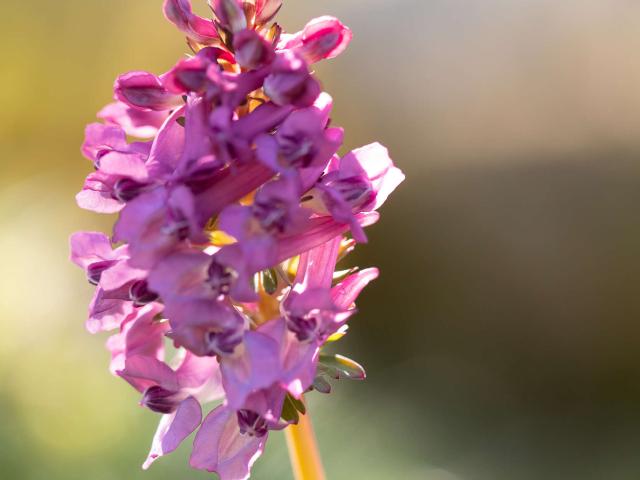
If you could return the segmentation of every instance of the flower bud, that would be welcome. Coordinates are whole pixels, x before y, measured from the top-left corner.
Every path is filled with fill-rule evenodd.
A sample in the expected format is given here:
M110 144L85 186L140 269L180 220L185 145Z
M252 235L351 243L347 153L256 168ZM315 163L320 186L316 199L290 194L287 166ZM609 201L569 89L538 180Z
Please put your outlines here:
M237 63L242 67L249 69L254 69L270 63L273 59L275 55L272 45L265 40L260 34L253 30L244 29L234 37L233 44Z
M161 81L158 77L150 73L141 71L134 71L120 76L116 81L114 87L115 95L117 99L132 107L139 109L160 111L169 109L180 104L181 100L180 96L172 94L166 90Z
M143 395L141 402L142 405L157 413L168 414L172 413L176 410L180 400L179 395L175 392L168 390L156 385L157 386L152 386L146 389Z
M164 85L168 91L177 94L182 94L190 92L200 92L204 91L207 85L207 69L212 65L216 64L219 58L227 61L233 64L234 58L227 52L215 47L207 47L200 50L195 57L184 59L177 63L162 79Z
M166 18L171 22L190 39L200 44L205 45L215 43L219 40L214 26L211 21L205 19L193 13L191 4L189 0L165 0L163 10Z
M247 21L241 0L209 0L209 5L213 11L218 21L218 24L224 29L233 33L235 33L247 28Z
M275 104L282 106L291 105L301 108L308 107L312 105L321 92L319 83L312 77L304 60L296 54L290 51L286 51L278 55L272 65L272 73L264 80L264 88L265 92Z
M301 46L297 51L305 58L308 63L314 63L324 59L329 59L334 58L344 51L352 39L352 34L351 30L334 17L328 16L324 16L315 19L308 23L302 31Z

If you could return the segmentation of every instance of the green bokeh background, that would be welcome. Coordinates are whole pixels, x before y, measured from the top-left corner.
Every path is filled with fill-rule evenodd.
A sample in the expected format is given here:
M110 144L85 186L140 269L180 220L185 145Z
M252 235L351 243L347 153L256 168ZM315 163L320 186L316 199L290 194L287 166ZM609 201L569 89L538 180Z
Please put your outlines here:
M286 1L279 21L293 31L315 15L334 13L354 30L354 42L344 56L317 68L326 88L335 98L334 124L345 126L350 149L377 140L387 145L408 179L384 208L381 222L370 229L370 243L357 251L357 264L380 266L383 276L364 293L350 332L338 349L367 366L367 382L337 384L331 397L312 396L311 407L329 479L484 480L637 480L640 476L640 317L640 223L636 215L640 199L640 3L628 0L327 0L318 2ZM113 219L77 210L73 199L91 165L78 154L84 126L108 100L115 75L133 68L164 72L186 51L182 38L161 16L161 0L2 0L0 24L0 479L30 480L211 478L187 467L188 445L143 473L140 469L158 418L137 406L138 394L108 373L104 337L86 334L82 325L91 291L80 272L67 261L67 236L76 229L109 229ZM291 479L283 435L274 433L253 478ZM204 1L193 0L202 13Z

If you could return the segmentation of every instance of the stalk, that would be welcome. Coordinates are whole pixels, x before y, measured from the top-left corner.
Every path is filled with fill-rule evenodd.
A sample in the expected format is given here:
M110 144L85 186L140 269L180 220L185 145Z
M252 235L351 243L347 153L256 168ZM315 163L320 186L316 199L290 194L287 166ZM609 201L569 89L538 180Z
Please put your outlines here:
M292 425L286 428L285 433L293 472L296 480L326 480L325 473L323 468L317 443L312 424L308 413L305 415L300 415L299 421L297 425Z

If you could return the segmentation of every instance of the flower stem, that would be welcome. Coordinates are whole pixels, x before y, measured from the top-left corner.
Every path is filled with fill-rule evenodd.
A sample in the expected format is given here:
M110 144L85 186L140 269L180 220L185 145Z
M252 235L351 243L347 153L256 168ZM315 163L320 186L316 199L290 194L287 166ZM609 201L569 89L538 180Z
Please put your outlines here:
M325 480L325 475L312 425L308 411L306 415L300 415L299 421L297 425L292 425L286 428L285 433L294 476L296 480Z

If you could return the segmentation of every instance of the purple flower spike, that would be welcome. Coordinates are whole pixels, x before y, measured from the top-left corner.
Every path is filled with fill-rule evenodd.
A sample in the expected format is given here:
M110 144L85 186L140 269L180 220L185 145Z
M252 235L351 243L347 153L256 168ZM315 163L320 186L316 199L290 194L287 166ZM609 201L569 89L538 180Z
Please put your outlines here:
M96 212L118 214L112 237L96 232L80 232L70 237L71 260L84 270L87 282L95 287L85 327L92 333L114 331L106 343L111 356L110 370L140 393L140 405L160 418L144 468L175 449L196 430L190 462L194 468L217 473L222 480L247 479L271 432L298 422L305 408L302 397L314 390L330 393L329 378L364 378L357 362L323 352L327 343L339 340L347 331L346 322L357 312L355 302L364 287L378 276L377 268L342 270L337 265L358 243L366 241L365 228L381 218L377 211L404 178L384 147L376 142L339 158L344 139L343 129L331 125L332 98L321 87L309 65L341 54L352 39L351 31L338 20L327 16L311 20L300 33L286 34L273 20L283 0L209 0L213 18L196 16L189 0L164 0L164 16L185 35L192 53L160 77L140 70L119 76L114 86L116 100L98 113L101 122L88 125L81 151L93 166L76 198L79 206ZM203 408L213 401L221 402L203 419Z

